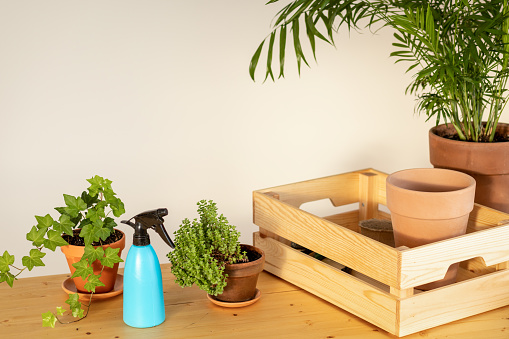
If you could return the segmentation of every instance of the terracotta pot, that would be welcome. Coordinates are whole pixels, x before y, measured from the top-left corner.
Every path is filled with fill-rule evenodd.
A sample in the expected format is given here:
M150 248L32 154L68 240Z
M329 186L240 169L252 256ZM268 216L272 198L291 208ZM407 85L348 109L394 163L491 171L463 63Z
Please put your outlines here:
M117 275L118 267L118 262L112 268L108 267L103 267L98 259L91 265L95 274L99 274L102 270L100 281L104 283L106 286L96 287L95 293L103 293L110 292L114 287ZM76 270L72 265L80 260L84 253L84 246L67 245L60 248L66 257L72 276ZM122 251L125 247L125 235L121 230L116 230L122 233L122 238L118 241L114 243L102 246L103 250L109 247L115 248L120 248L118 255L120 256ZM89 293L84 287L86 282L80 276L73 279L78 291L82 293Z
M473 208L476 183L472 176L453 170L431 168L429 169L411 169L397 172L389 175L386 182L387 198L387 206L391 212L391 216L396 247L405 246L411 248L465 234L469 215ZM455 282L458 264L450 267L444 279L439 281L417 287L419 289L428 290Z
M380 242L392 247L395 247L394 237L393 232L392 225L391 221L387 220L377 219L370 219L366 220L363 220L359 222L361 233L363 235Z
M259 274L263 269L265 258L264 252L259 248L249 245L242 244L241 247L243 251L259 253L258 254L262 256L251 262L226 265L224 273L228 274L226 287L224 288L223 293L216 296L215 298L221 301L230 302L238 302L250 300L254 298L256 293L256 287Z
M475 202L504 212L509 213L509 142L482 143L459 141L441 137L443 135L452 135L456 134L454 127L450 123L448 126L440 125L429 130L430 163L437 168L443 168L457 170L468 174L476 180L477 185L475 197ZM509 124L499 123L496 131L501 134L509 134Z

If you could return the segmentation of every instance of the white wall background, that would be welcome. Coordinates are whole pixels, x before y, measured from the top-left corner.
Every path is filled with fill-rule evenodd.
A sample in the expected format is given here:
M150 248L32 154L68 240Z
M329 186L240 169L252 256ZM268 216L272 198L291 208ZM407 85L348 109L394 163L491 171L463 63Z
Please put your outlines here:
M201 199L215 199L220 209L242 232L242 242L251 243L253 231L251 194L253 190L371 167L387 172L414 167L429 167L426 132L434 124L414 114L414 98L403 94L411 76L404 74L405 66L390 60L392 32L344 34L336 38L338 49L319 43L318 60L298 78L294 60L290 57L286 79L273 82L252 82L248 74L248 64L259 43L269 32L269 24L280 5L264 6L266 0L150 0L144 1L0 0L0 215L0 255L6 249L16 256L18 265L31 247L24 236L35 223L34 215L57 214L52 208L63 204L62 193L78 195L89 186L85 180L97 173L114 181L113 186L126 205L126 219L146 209L166 207L171 211L165 224L171 234L183 218L196 218L196 202ZM68 272L65 260L59 250L45 257L46 267L27 272L22 277ZM152 242L163 263L169 250L154 233ZM121 225L128 235L128 247L131 241L129 226Z

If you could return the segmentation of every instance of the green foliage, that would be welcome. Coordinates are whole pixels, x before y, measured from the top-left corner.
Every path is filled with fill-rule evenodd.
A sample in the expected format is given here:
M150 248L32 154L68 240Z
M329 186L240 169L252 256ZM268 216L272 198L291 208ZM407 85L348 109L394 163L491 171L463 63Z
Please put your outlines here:
M274 80L272 69L272 57L277 46L275 37L279 35L279 49L280 77L284 77L285 57L287 30L291 29L299 75L302 61L307 64L301 44L300 24L305 24L308 43L315 57L316 48L315 37L334 45L333 35L344 25L349 29L360 29L361 21L369 28L391 28L395 30L393 46L397 49L390 54L399 62L410 62L407 72L415 71L413 80L406 91L417 96L416 110L436 119L436 124L452 122L460 139L474 141L493 141L497 124L508 100L507 81L509 74L508 66L509 56L509 13L508 0L293 0L276 14L272 31L261 43L252 57L249 68L250 77L255 80L255 73L262 50L267 40L266 80L269 76ZM280 0L270 0L269 5Z
M218 216L216 204L212 201L201 200L198 204L199 219L190 220L186 218L175 233L175 249L167 255L172 265L172 272L175 276L175 280L181 287L188 287L195 284L201 289L212 295L221 294L226 284L226 276L224 272L225 265L247 261L246 253L241 251L239 240L240 235L235 226L229 224L228 220L222 214Z
M65 206L54 208L60 215L56 221L50 214L43 216L35 216L38 225L32 227L25 237L35 247L30 250L29 255L22 258L23 268L19 269L13 266L15 258L6 251L0 258L0 283L5 282L12 287L15 279L25 269L31 270L37 266L44 266L42 259L46 254L41 251L45 248L54 252L57 247L69 245L61 235L65 234L73 236L73 230L77 230L85 243L85 251L81 260L73 265L76 269L72 277L80 277L86 281L85 288L91 292L95 292L95 288L104 285L99 279L101 274L95 275L91 266L94 261L99 260L103 266L111 267L122 260L118 255L119 249L96 247L102 245L105 240L114 232L115 222L109 215L118 217L125 213L124 204L116 195L111 186L112 182L97 175L87 180L90 184L89 190L81 192L81 196L63 195ZM70 294L67 302L74 317L82 318L84 313L77 294ZM58 318L51 312L47 312L42 315L43 319L43 326L54 327ZM62 308L57 308L57 315L63 315ZM17 269L18 273L14 275L10 272L11 268Z

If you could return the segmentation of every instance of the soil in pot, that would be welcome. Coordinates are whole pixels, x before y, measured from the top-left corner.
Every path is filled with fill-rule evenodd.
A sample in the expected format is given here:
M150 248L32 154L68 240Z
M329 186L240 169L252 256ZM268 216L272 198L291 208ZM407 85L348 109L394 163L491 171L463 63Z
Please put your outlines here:
M78 229L73 230L74 236L64 235L62 236L70 245L60 247L65 256L66 255L67 262L72 275L76 269L72 265L80 260L84 253L84 244L83 239L79 237L80 230ZM94 274L98 274L102 271L100 280L106 285L95 288L95 293L106 293L112 291L115 285L118 269L118 262L112 268L108 267L103 267L97 259L92 265ZM122 251L125 247L125 235L122 231L115 229L113 233L104 241L102 245L99 243L93 243L92 246L102 246L104 249L108 247L116 248L120 248L118 255L120 256ZM89 293L84 287L86 282L81 277L72 278L79 293Z
M227 280L227 284L222 293L214 297L218 300L226 302L243 302L255 298L257 291L256 287L258 279L259 273L263 270L263 266L265 261L265 253L260 249L250 245L241 245L242 250L247 252L248 262L226 265L224 273L228 275Z

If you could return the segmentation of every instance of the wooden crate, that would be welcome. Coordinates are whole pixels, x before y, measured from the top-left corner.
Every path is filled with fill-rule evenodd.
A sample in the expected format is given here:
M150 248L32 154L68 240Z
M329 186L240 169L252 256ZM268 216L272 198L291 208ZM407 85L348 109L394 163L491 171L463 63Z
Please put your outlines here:
M254 244L265 251L266 259L265 270L280 277L353 314L397 336L403 336L500 307L509 304L509 215L477 204L470 215L467 234L462 236L414 248L393 248L361 235L358 230L358 221L372 218L390 219L390 214L383 211L386 200L385 182L387 174L371 169L367 169L338 175L260 190L253 192L254 223L260 227L260 231L254 234ZM358 209L322 218L302 210L300 206L304 203L328 198L335 207L358 203ZM426 292L417 291L414 287L443 278L449 266L461 261L459 277L457 283ZM337 267L316 259L290 246L291 241L356 271L356 276L344 272Z

